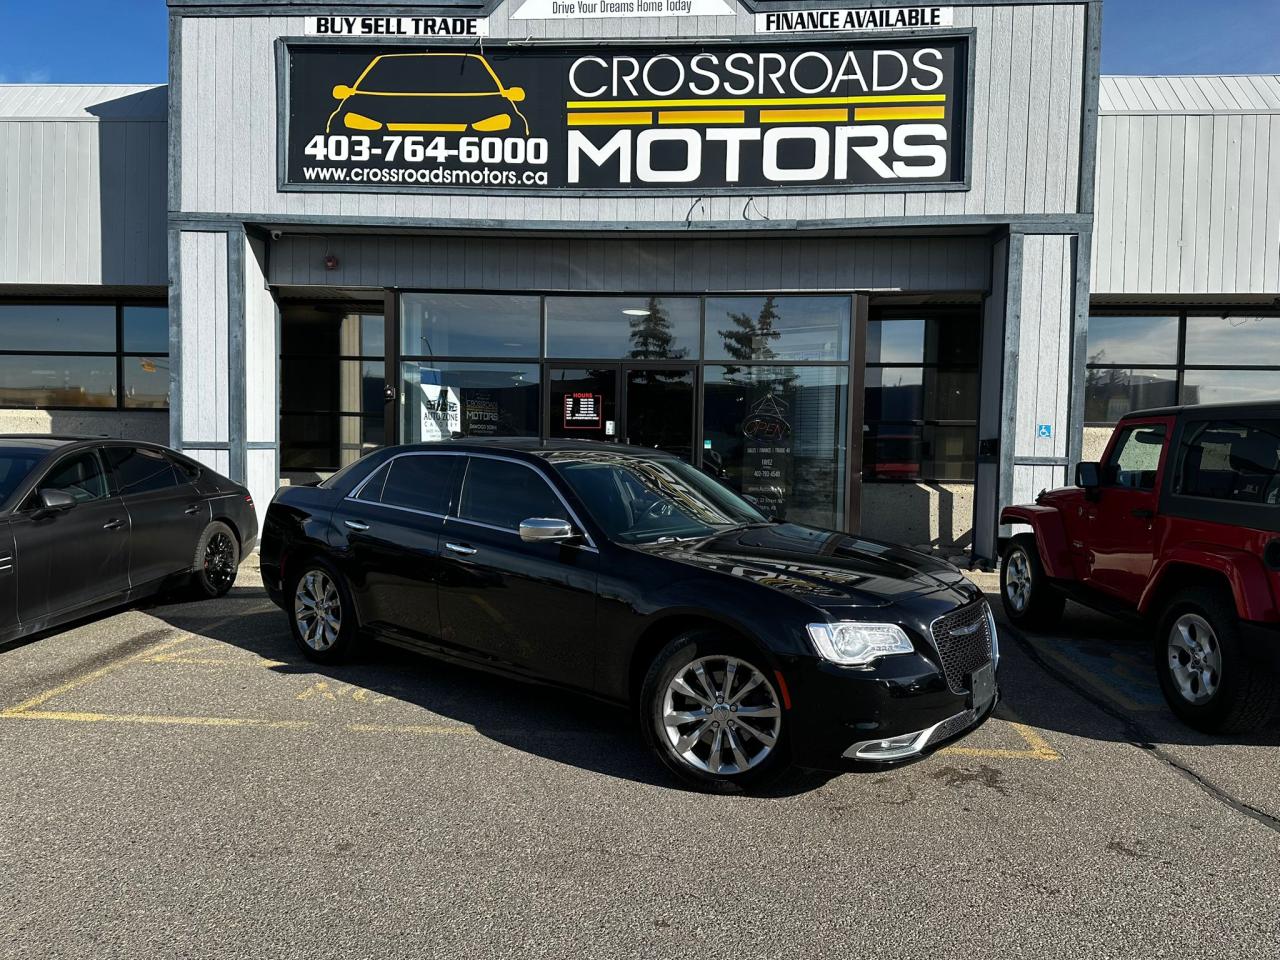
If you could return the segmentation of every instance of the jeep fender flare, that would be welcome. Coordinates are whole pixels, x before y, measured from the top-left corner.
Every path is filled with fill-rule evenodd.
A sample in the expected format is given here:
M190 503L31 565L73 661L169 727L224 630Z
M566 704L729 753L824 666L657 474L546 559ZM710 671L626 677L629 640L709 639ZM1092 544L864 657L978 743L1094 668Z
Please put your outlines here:
M1139 611L1144 614L1159 613L1155 608L1165 585L1181 571L1210 571L1223 577L1229 583L1237 613L1243 621L1276 622L1280 617L1261 558L1251 553L1208 543L1191 541L1177 546L1159 558L1139 603Z
M1060 513L1056 508L1036 505L1019 505L1003 508L999 521L1003 525L1016 523L1030 525L1034 533L1041 561L1049 577L1056 579L1073 579L1074 570L1065 530Z

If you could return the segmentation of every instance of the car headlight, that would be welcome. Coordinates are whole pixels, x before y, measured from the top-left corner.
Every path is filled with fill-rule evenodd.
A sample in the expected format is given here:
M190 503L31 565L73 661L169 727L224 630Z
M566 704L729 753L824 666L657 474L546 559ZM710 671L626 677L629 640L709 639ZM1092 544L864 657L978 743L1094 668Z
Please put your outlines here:
M808 624L807 630L819 653L823 658L833 662L848 665L866 665L881 656L914 653L914 646L909 638L901 628L893 624L853 622Z

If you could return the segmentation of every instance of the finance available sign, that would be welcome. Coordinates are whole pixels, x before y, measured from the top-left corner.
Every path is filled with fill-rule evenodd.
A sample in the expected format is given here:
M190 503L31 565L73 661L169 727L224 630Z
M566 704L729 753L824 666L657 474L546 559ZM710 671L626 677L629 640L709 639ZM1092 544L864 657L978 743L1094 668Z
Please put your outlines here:
M816 9L810 8L764 12L755 14L755 28L757 33L858 32L881 30L896 30L950 27L954 26L954 11L952 7L932 6L894 7Z
M284 188L429 191L453 188L515 191L670 191L694 194L711 189L748 193L769 187L882 187L959 182L964 178L968 50L966 37L943 36L921 39L816 41L804 43L586 49L546 47L379 46L296 42L288 48Z

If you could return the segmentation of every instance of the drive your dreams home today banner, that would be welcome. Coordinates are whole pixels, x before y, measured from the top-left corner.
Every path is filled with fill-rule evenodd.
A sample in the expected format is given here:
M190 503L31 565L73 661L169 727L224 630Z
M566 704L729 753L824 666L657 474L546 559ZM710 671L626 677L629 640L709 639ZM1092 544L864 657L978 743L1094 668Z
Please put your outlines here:
M458 189L699 191L718 188L751 192L767 187L900 187L906 184L963 181L967 41L963 37L925 40L652 48L393 46L297 43L287 49L288 110L284 175L286 188L379 190Z

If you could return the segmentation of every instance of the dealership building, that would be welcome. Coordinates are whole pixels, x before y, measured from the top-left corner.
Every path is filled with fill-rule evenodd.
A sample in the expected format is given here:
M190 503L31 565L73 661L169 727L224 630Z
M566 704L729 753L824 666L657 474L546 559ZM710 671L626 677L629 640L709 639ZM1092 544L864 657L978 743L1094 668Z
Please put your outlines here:
M1099 77L1102 2L960 2L944 6L757 0L468 0L419 4L169 0L170 74L167 86L0 86L0 431L99 433L163 441L249 485L261 507L280 483L314 481L379 445L452 436L546 436L631 442L684 455L787 519L993 558L999 507L1068 481L1071 463L1098 455L1115 419L1138 406L1280 397L1280 77Z

